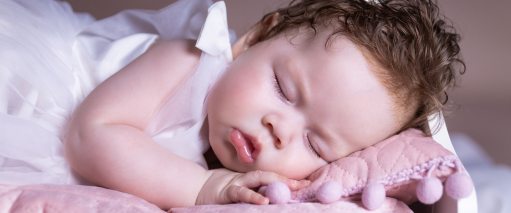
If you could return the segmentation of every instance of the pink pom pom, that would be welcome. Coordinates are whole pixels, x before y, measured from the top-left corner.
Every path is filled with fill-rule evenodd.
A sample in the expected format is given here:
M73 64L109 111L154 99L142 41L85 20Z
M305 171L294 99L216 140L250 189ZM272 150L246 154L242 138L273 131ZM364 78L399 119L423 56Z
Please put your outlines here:
M327 182L322 184L319 188L316 193L316 197L320 202L325 204L332 203L338 201L341 197L342 190L342 186L339 182L335 181L329 181Z
M441 182L438 178L432 177L425 177L418 183L417 188L417 196L420 201L425 204L432 204L439 200L442 196L443 191L443 187Z
M271 204L286 204L291 198L291 194L290 190L287 185L281 182L277 181L276 181L269 184L265 191L266 197L268 197Z
M457 173L452 175L447 179L445 187L446 187L446 193L451 197L455 199L459 199L467 197L470 195L473 189L473 183L471 179L468 175L460 173Z
M258 193L264 196L266 196L266 192L267 186L261 186L258 191Z
M362 193L362 202L366 208L370 210L374 210L380 207L383 203L385 199L386 195L385 189L383 185L379 183L375 182L373 182L366 185Z

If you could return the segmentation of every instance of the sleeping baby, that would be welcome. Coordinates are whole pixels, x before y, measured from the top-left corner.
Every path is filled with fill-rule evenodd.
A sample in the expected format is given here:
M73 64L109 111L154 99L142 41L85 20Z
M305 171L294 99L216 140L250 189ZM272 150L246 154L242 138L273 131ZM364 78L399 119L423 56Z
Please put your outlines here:
M459 36L439 13L435 2L428 0L398 0L376 1L350 0L298 0L265 16L244 35L235 42L225 58L227 64L222 68L207 60L208 55L196 47L196 40L182 39L159 39L137 58L94 88L75 111L66 133L64 143L67 158L72 168L82 176L96 185L136 195L164 209L185 206L242 202L264 205L270 200L253 190L275 181L285 182L292 191L303 188L311 182L305 179L313 172L329 163L370 146L410 128L418 128L426 135L431 135L431 131L427 126L428 116L443 110L448 99L446 92L455 85L456 77L464 72L464 65L459 54ZM169 134L182 146L195 146L200 139L210 145L215 155L224 167L210 170L196 161L183 157L179 149L168 149L156 141ZM202 121L189 125L185 119L177 125L172 116L186 114L188 109L203 112ZM171 133L162 134L160 130L149 130L155 126L170 124ZM202 71L219 68L217 76L205 78ZM196 95L199 88L206 88L201 95ZM185 129L197 129L192 134Z

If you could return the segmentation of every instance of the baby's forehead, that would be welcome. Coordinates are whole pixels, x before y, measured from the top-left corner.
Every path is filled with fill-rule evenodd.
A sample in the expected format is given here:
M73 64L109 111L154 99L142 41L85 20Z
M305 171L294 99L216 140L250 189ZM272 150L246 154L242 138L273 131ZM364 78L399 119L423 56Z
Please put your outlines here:
M356 44L347 36L332 29L326 28L318 29L315 31L308 28L301 28L303 29L283 32L270 40L288 41L286 42L295 48L283 49L281 50L286 52L290 55L292 55L298 51L311 51L315 53L323 52L329 55L334 55L348 48L351 51L359 51L371 67L371 70L380 70L376 62L375 64L371 54L363 48ZM302 58L301 61L310 61L313 63L320 63L323 61L315 57L311 57L307 58ZM339 60L335 58L323 58L323 60L329 59L334 60ZM350 63L350 61L346 61L345 63ZM271 41L270 41L269 45L271 45Z
M296 50L287 49L290 54L295 51L306 51L315 50L315 53L324 52L328 55L332 56L347 53L340 57L346 57L355 53L361 54L360 60L341 60L345 64L359 64L364 63L371 72L371 77L375 77L379 82L379 83L385 87L387 94L391 96L394 103L394 115L398 118L406 117L409 115L400 115L404 113L400 107L404 100L390 90L390 84L389 79L391 74L376 61L376 56L364 47L353 42L350 37L340 33L336 33L331 29L324 28L326 29L317 30L315 34L309 30L305 29L299 32L295 32L291 34L282 34L296 49ZM339 58L333 57L329 58L327 57L306 57L299 60L289 60L288 65L300 66L295 64L296 62L301 63L309 63L319 65L332 61L339 61ZM352 69L351 72L356 72L360 69Z
M306 32L282 36L295 48L286 48L282 51L287 51L291 57L292 56L297 55L292 53L305 53L309 57L303 57L297 60L288 59L288 64L308 62L319 66L328 61L337 62L341 61L345 64L358 63L363 63L369 65L369 67L372 71L374 65L371 60L371 59L364 50L354 43L347 37L342 35L334 34L330 31L323 30L312 35ZM354 54L364 56L362 57L357 57L361 60L340 60L343 58L353 56Z

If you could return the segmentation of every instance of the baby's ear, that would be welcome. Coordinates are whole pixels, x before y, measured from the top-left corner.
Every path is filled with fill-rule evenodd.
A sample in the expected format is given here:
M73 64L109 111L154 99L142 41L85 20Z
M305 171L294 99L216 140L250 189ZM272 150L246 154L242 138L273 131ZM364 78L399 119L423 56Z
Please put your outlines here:
M272 28L278 23L279 13L272 13L263 18L263 19L253 27L246 33L241 37L240 37L236 43L232 46L233 58L235 58L250 47L259 42L261 36L268 32Z

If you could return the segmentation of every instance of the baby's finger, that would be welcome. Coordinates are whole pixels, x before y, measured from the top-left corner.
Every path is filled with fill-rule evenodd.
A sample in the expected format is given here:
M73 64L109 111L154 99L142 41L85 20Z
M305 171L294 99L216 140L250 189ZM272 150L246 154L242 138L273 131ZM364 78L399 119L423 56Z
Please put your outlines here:
M284 183L292 190L296 190L300 188L302 188L310 183L309 181L297 181L275 173L258 170L256 171L252 171L247 173L242 177L241 184L249 188L254 188L263 185L267 185L275 181L279 181Z
M289 185L295 183L296 181L287 178L287 177L271 172L269 172L258 170L254 171L252 171L248 172L241 177L241 183L239 184L250 188L254 188L263 185L267 185L272 182L276 181L280 181Z
M260 194L253 191L245 187L233 185L232 185L228 187L227 192L228 199L232 202L242 202L255 204L260 205L266 205L269 203L269 199L265 197Z
M310 180L303 180L297 181L299 180L288 179L288 183L286 183L290 189L291 190L297 190L303 188L307 186L311 183Z
M296 188L290 190L297 190L308 186L309 184L310 186L311 181L309 180L304 179L304 180L297 181Z

